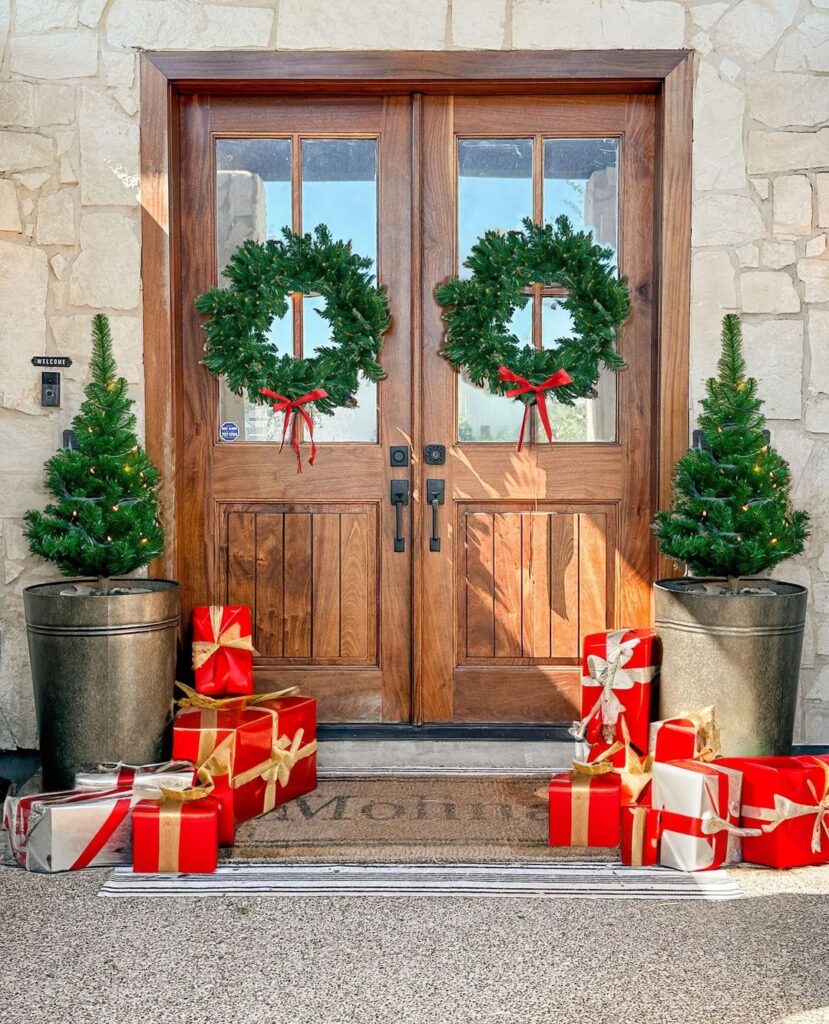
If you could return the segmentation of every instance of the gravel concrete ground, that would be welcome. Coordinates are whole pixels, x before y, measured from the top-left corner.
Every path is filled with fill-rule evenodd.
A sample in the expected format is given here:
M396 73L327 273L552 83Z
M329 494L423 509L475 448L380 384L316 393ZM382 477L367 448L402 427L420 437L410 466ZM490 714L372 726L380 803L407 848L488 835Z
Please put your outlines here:
M825 1024L829 1019L829 871L828 867L781 873L741 868L738 877L751 898L728 903L628 902L440 897L288 897L109 900L95 896L106 872L96 871L60 876L33 876L14 868L0 868L0 1020L5 1024L260 1024L554 1024Z

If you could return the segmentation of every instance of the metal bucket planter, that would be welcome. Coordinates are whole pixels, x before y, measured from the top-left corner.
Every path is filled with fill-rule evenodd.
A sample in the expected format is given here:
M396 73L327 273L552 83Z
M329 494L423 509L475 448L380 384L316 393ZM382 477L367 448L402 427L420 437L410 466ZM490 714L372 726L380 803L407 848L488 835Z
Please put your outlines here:
M662 642L663 660L660 681L660 718L670 717L695 708L715 703L720 727L723 754L734 756L785 755L791 749L807 598L805 587L769 579L745 581L745 585L774 592L730 595L692 592L703 583L720 582L687 578L658 581L655 585L655 624Z
M112 580L120 588L140 588L142 592L96 596L70 596L63 594L70 581L32 586L23 591L45 789L71 788L76 766L119 760L135 764L159 761L170 716L175 675L179 616L179 585L169 580Z

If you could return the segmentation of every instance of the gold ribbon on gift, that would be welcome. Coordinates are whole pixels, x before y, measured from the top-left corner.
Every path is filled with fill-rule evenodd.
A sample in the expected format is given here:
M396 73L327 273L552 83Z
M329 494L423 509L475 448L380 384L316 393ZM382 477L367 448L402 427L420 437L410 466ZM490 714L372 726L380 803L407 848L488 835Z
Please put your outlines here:
M587 659L588 676L582 679L582 685L599 685L602 689L598 698L586 716L572 725L568 732L578 741L583 741L589 724L596 714L600 714L605 739L610 740L615 734L616 725L624 707L614 691L632 688L635 684L650 682L659 671L655 666L629 669L625 667L633 656L633 651L641 643L641 638L622 639L628 630L617 630L607 633L606 659L596 655L589 655Z
M299 727L292 740L286 735L281 736L273 745L270 759L234 777L231 784L233 788L239 788L260 777L266 784L262 813L266 813L276 807L276 793L277 785L284 787L288 784L291 771L297 762L313 754L317 749L317 741L313 740L303 746L304 729Z
M697 751L695 757L698 760L709 762L714 760L720 754L720 732L716 717L715 705L708 706L674 716L675 718L689 720L697 731Z
M644 855L646 825L650 808L642 805L633 805L626 809L632 816L630 866L642 866Z
M593 776L615 772L620 775L622 786L630 796L631 802L635 803L652 778L653 754L648 754L643 760L631 745L628 728L623 718L621 721L622 741L616 741L592 762L573 761L573 772L582 775ZM623 748L625 752L625 764L620 768L616 768L609 760Z
M222 648L248 651L255 655L259 654L253 646L251 634L242 637L241 626L236 622L222 632L221 625L224 610L223 606L209 606L209 613L213 640L195 640L192 644L192 666L194 670L201 668L216 652Z
M713 814L705 814L701 820L701 831L703 835L714 835L722 831L725 831L732 835L739 837L759 837L762 833L761 829L750 827L739 827L732 822Z
M588 846L589 813L591 778L591 774L574 772L571 778L571 813L570 846Z
M176 800L164 800L158 804L158 872L178 872L179 868L182 803Z
M807 816L815 816L810 847L812 853L820 854L824 835L829 839L829 764L814 758L814 762L822 768L824 773L823 791L820 795L811 780L807 780L807 786L814 799L814 804L801 804L779 794L774 794L774 808L768 808L744 805L741 812L744 817L767 822L758 830L758 834L770 833L785 821Z
M202 694L186 684L176 681L175 686L186 695L175 702L178 707L202 710L225 710L244 709L248 707L254 707L264 702L295 694L299 691L299 687L293 686L277 691L259 694L233 696L221 698L217 698Z

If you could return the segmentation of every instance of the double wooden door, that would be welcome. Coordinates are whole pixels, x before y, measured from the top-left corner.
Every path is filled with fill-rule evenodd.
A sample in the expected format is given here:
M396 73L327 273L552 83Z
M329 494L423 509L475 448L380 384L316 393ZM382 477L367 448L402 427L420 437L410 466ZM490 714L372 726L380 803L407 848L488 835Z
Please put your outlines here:
M647 623L654 554L649 527L654 501L654 100L653 96L369 96L340 99L193 95L182 100L179 145L180 322L176 438L176 562L186 604L247 602L254 610L257 688L296 683L319 698L321 720L376 722L554 722L572 719L576 701L580 637L609 625ZM386 379L362 386L356 407L316 420L317 463L299 475L291 452L278 453L280 425L269 410L230 393L200 365L205 336L192 299L221 278L228 257L242 240L276 235L284 225L308 232L320 222L374 261L379 281L386 286L393 320L381 353ZM473 242L486 228L519 228L523 217L546 222L563 213L613 250L620 272L629 278L633 312L618 341L629 368L616 377L601 378L597 398L554 410L552 446L530 423L530 442L516 452L522 408L473 387L441 357L442 321L433 288L460 270ZM512 323L519 339L549 347L569 331L560 289L535 285ZM318 297L295 295L290 313L271 328L276 349L306 355L328 340Z

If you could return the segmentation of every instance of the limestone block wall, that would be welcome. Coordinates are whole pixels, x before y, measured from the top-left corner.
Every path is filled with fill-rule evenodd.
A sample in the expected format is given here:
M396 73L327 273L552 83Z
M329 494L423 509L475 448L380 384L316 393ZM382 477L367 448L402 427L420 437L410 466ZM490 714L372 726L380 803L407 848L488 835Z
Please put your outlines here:
M812 535L803 557L783 567L780 574L809 586L812 594L804 655L798 735L803 742L829 741L829 248L829 0L288 0L0 0L0 566L0 748L36 745L20 594L24 586L53 574L29 556L21 532L21 515L43 500L41 468L77 407L84 382L90 318L99 309L111 314L120 368L133 385L141 413L142 377L137 52L142 49L256 49L693 48L698 55L695 99L691 396L696 403L716 358L720 317L726 310L744 313L750 370L761 377L774 440L792 464L795 500L813 513ZM54 413L39 408L39 382L30 356L45 353L70 354L75 364L64 375L64 408Z

